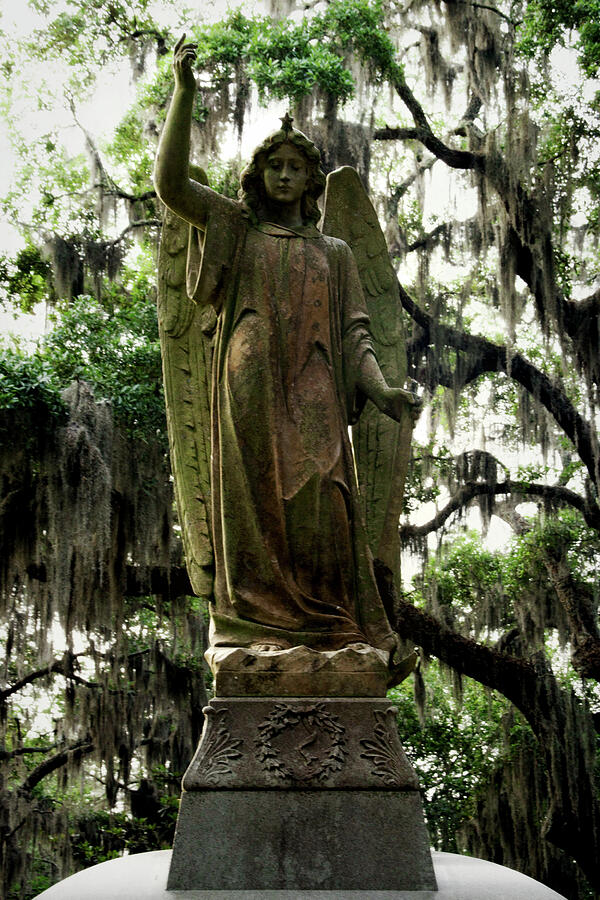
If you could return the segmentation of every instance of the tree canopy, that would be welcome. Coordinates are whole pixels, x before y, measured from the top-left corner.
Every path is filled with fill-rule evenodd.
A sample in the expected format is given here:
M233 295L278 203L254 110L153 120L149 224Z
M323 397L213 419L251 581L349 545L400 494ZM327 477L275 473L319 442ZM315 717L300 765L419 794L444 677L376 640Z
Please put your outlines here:
M600 295L599 14L597 0L549 4L546 0L402 2L375 0L265 0L264 5L226 10L218 3L183 11L174 3L28 0L17 16L2 13L2 111L14 166L0 201L15 249L0 253L0 304L23 319L46 311L49 326L35 345L5 338L0 347L0 641L3 659L0 687L0 834L4 895L27 898L75 869L128 850L170 845L180 778L199 738L208 684L202 662L207 597L192 597L173 506L156 325L156 254L163 212L152 185L152 165L172 85L170 51L183 31L198 41L198 91L194 113L192 162L207 170L211 186L232 197L251 146L276 127L284 110L322 147L324 169L353 164L371 190L396 268L407 333L408 374L427 407L415 435L399 535L405 553L402 585L380 564L377 575L400 637L422 657L414 679L415 704L405 685L395 690L401 736L421 778L432 841L440 849L467 852L518 868L571 898L590 898L600 891L600 722L599 529Z

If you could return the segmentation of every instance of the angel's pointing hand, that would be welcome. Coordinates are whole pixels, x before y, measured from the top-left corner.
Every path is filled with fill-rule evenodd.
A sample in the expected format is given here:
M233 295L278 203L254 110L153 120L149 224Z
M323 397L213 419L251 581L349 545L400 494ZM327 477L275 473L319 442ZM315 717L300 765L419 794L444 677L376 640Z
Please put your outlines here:
M196 85L195 77L192 70L192 66L196 59L196 44L192 43L185 43L185 32L175 45L173 61L173 69L175 77L176 87L186 90L194 90Z

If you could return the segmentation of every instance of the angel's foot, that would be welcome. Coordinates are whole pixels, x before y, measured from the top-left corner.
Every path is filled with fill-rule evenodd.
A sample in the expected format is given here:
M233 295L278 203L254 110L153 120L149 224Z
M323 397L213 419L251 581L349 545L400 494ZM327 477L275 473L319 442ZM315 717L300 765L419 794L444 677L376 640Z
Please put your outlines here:
M289 649L289 644L283 641L267 640L252 643L249 648L250 650L258 652L271 652Z

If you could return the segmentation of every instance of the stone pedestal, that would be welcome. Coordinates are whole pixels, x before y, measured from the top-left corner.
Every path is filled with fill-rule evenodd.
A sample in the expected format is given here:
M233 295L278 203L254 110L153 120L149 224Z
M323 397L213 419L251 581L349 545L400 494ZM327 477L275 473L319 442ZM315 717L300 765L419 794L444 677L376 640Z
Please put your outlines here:
M308 697L234 697L213 699L208 708L201 742L186 774L167 890L437 890L417 781L397 736L395 708L384 698Z

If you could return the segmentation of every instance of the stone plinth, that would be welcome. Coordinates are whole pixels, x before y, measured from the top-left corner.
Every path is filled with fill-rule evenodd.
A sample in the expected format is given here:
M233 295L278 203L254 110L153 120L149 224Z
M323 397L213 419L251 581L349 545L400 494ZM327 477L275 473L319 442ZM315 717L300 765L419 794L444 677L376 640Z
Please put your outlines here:
M204 791L183 794L168 884L169 891L195 889L236 891L251 887L262 890L354 890L371 892L377 890L435 890L436 886L419 795L416 791L404 792L358 790L282 791L257 790L253 791Z
M169 890L333 890L436 890L436 886L416 776L401 747L396 726L396 709L384 698L350 698L233 697L213 699L205 711L205 726L199 747L186 774L168 884Z

